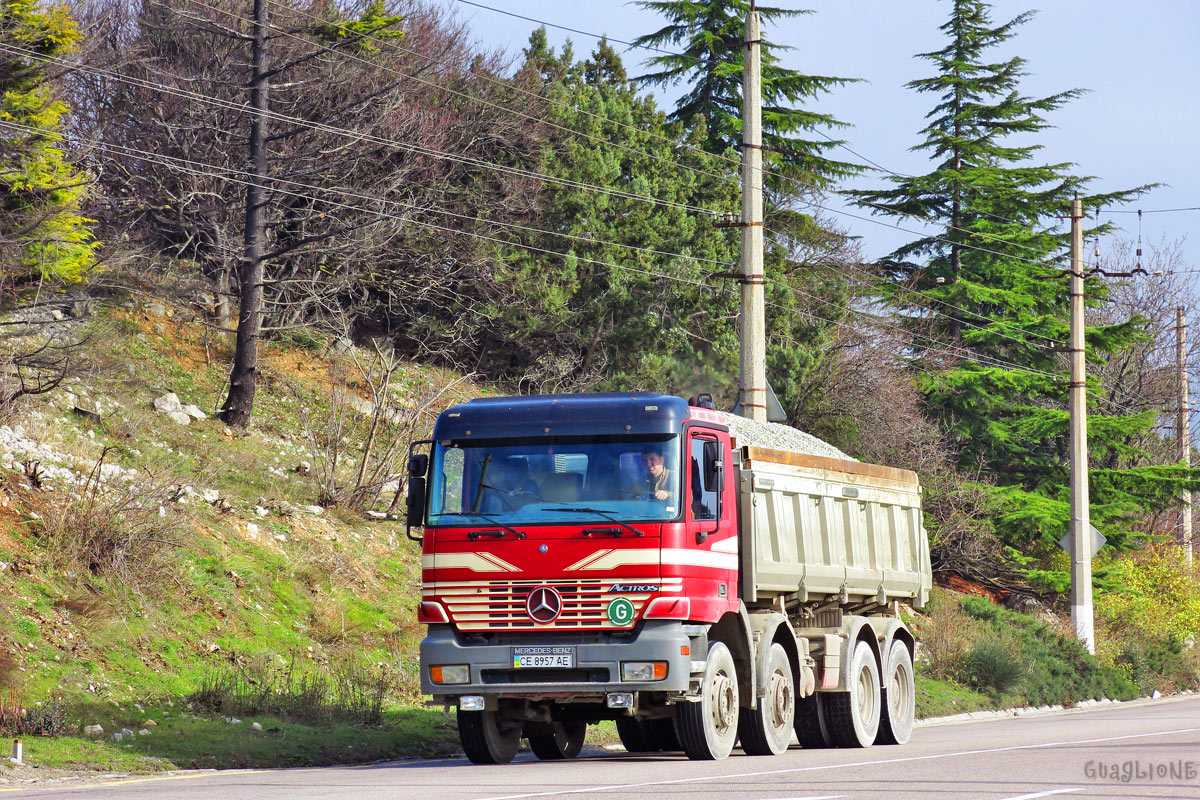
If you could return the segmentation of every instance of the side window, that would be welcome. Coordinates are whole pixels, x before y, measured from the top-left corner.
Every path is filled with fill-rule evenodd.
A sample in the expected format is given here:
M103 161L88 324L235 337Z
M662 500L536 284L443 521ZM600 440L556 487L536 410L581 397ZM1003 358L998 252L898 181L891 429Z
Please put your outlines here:
M720 457L719 443L715 440L699 438L693 438L690 447L690 506L694 520L716 520L718 490L717 481L718 472L717 467Z

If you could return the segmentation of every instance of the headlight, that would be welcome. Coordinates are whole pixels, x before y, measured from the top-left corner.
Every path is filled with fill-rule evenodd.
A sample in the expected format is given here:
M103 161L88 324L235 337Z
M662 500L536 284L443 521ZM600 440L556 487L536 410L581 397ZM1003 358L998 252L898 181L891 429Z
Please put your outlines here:
M470 679L469 665L450 665L448 666L435 666L431 667L430 672L431 681L436 684L462 684L469 683Z
M657 661L653 662L623 662L621 666L622 672L622 681L652 681L665 679L667 672L667 662Z

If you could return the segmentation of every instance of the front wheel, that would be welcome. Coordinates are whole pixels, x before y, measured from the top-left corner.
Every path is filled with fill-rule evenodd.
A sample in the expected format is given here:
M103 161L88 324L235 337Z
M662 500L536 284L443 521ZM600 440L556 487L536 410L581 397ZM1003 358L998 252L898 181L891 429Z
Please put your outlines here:
M586 723L580 722L550 722L551 733L528 736L528 742L533 753L541 760L558 760L575 758L581 751L586 735Z
M911 735L915 718L915 682L912 658L907 646L903 641L895 640L890 647L883 680L883 698L879 731L875 741L880 744L906 744Z
M767 655L767 669L765 693L755 710L743 710L739 720L739 737L744 751L749 755L779 755L787 750L793 733L796 698L794 673L788 655L781 644L773 642Z
M879 669L873 651L867 642L859 641L854 647L846 680L849 690L844 692L820 694L826 726L834 744L839 747L868 747L874 742L879 729L881 697Z
M739 708L739 692L735 664L727 647L722 642L713 642L709 647L704 674L701 682L699 702L682 702L676 705L675 726L679 741L688 758L694 760L720 760L728 757L737 740Z
M512 761L517 751L522 731L521 723L505 724L496 711L465 711L458 709L457 718L460 741L469 760L477 764L500 764Z

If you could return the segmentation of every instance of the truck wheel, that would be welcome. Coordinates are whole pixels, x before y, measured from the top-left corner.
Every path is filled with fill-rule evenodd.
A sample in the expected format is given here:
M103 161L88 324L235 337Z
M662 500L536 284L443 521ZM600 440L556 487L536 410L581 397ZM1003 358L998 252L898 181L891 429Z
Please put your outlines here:
M658 745L650 721L640 721L632 717L623 716L616 719L616 728L621 742L628 753L641 753L656 752L661 749Z
M915 717L915 681L912 659L907 646L903 641L894 640L889 651L883 684L880 725L876 743L883 744L905 744L910 739Z
M759 701L759 708L752 710L742 710L739 722L739 737L744 751L749 755L779 755L787 750L793 733L796 701L795 681L790 660L781 644L773 642L767 656L767 669L765 694Z
M846 678L850 691L820 694L826 725L833 743L839 747L868 747L874 742L879 728L881 699L879 670L871 646L864 641L859 641L854 648Z
M700 702L681 702L676 705L675 727L679 741L686 755L692 760L720 760L728 757L738 737L739 695L735 664L727 647L722 642L713 642L709 648L705 669L700 688Z
M499 764L511 762L517 751L522 732L520 723L510 726L503 725L497 711L465 711L458 709L457 718L460 741L466 755L471 762L478 764Z
M528 742L533 753L541 760L555 760L575 758L581 751L586 735L586 722L552 722L551 727L553 732L549 734L528 736Z
M797 699L794 723L796 736L801 747L808 749L818 749L832 746L818 695L814 694Z
M648 721L650 732L656 749L667 752L680 751L682 747L677 735L673 718L662 718Z

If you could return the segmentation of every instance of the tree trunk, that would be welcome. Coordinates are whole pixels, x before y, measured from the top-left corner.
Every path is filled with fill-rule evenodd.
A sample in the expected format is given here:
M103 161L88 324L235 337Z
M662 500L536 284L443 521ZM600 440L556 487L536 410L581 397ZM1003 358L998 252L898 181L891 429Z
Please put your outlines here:
M266 113L269 107L269 80L266 48L267 17L266 0L254 0L254 36L252 46L253 75L251 81L251 105L254 112L249 139L249 158L254 177L247 187L246 198L244 240L244 255L239 274L239 295L240 303L234 360L230 378L230 390L221 413L222 420L230 426L245 427L250 422L255 397L258 347L262 326L263 300L263 271L265 189L268 175Z

